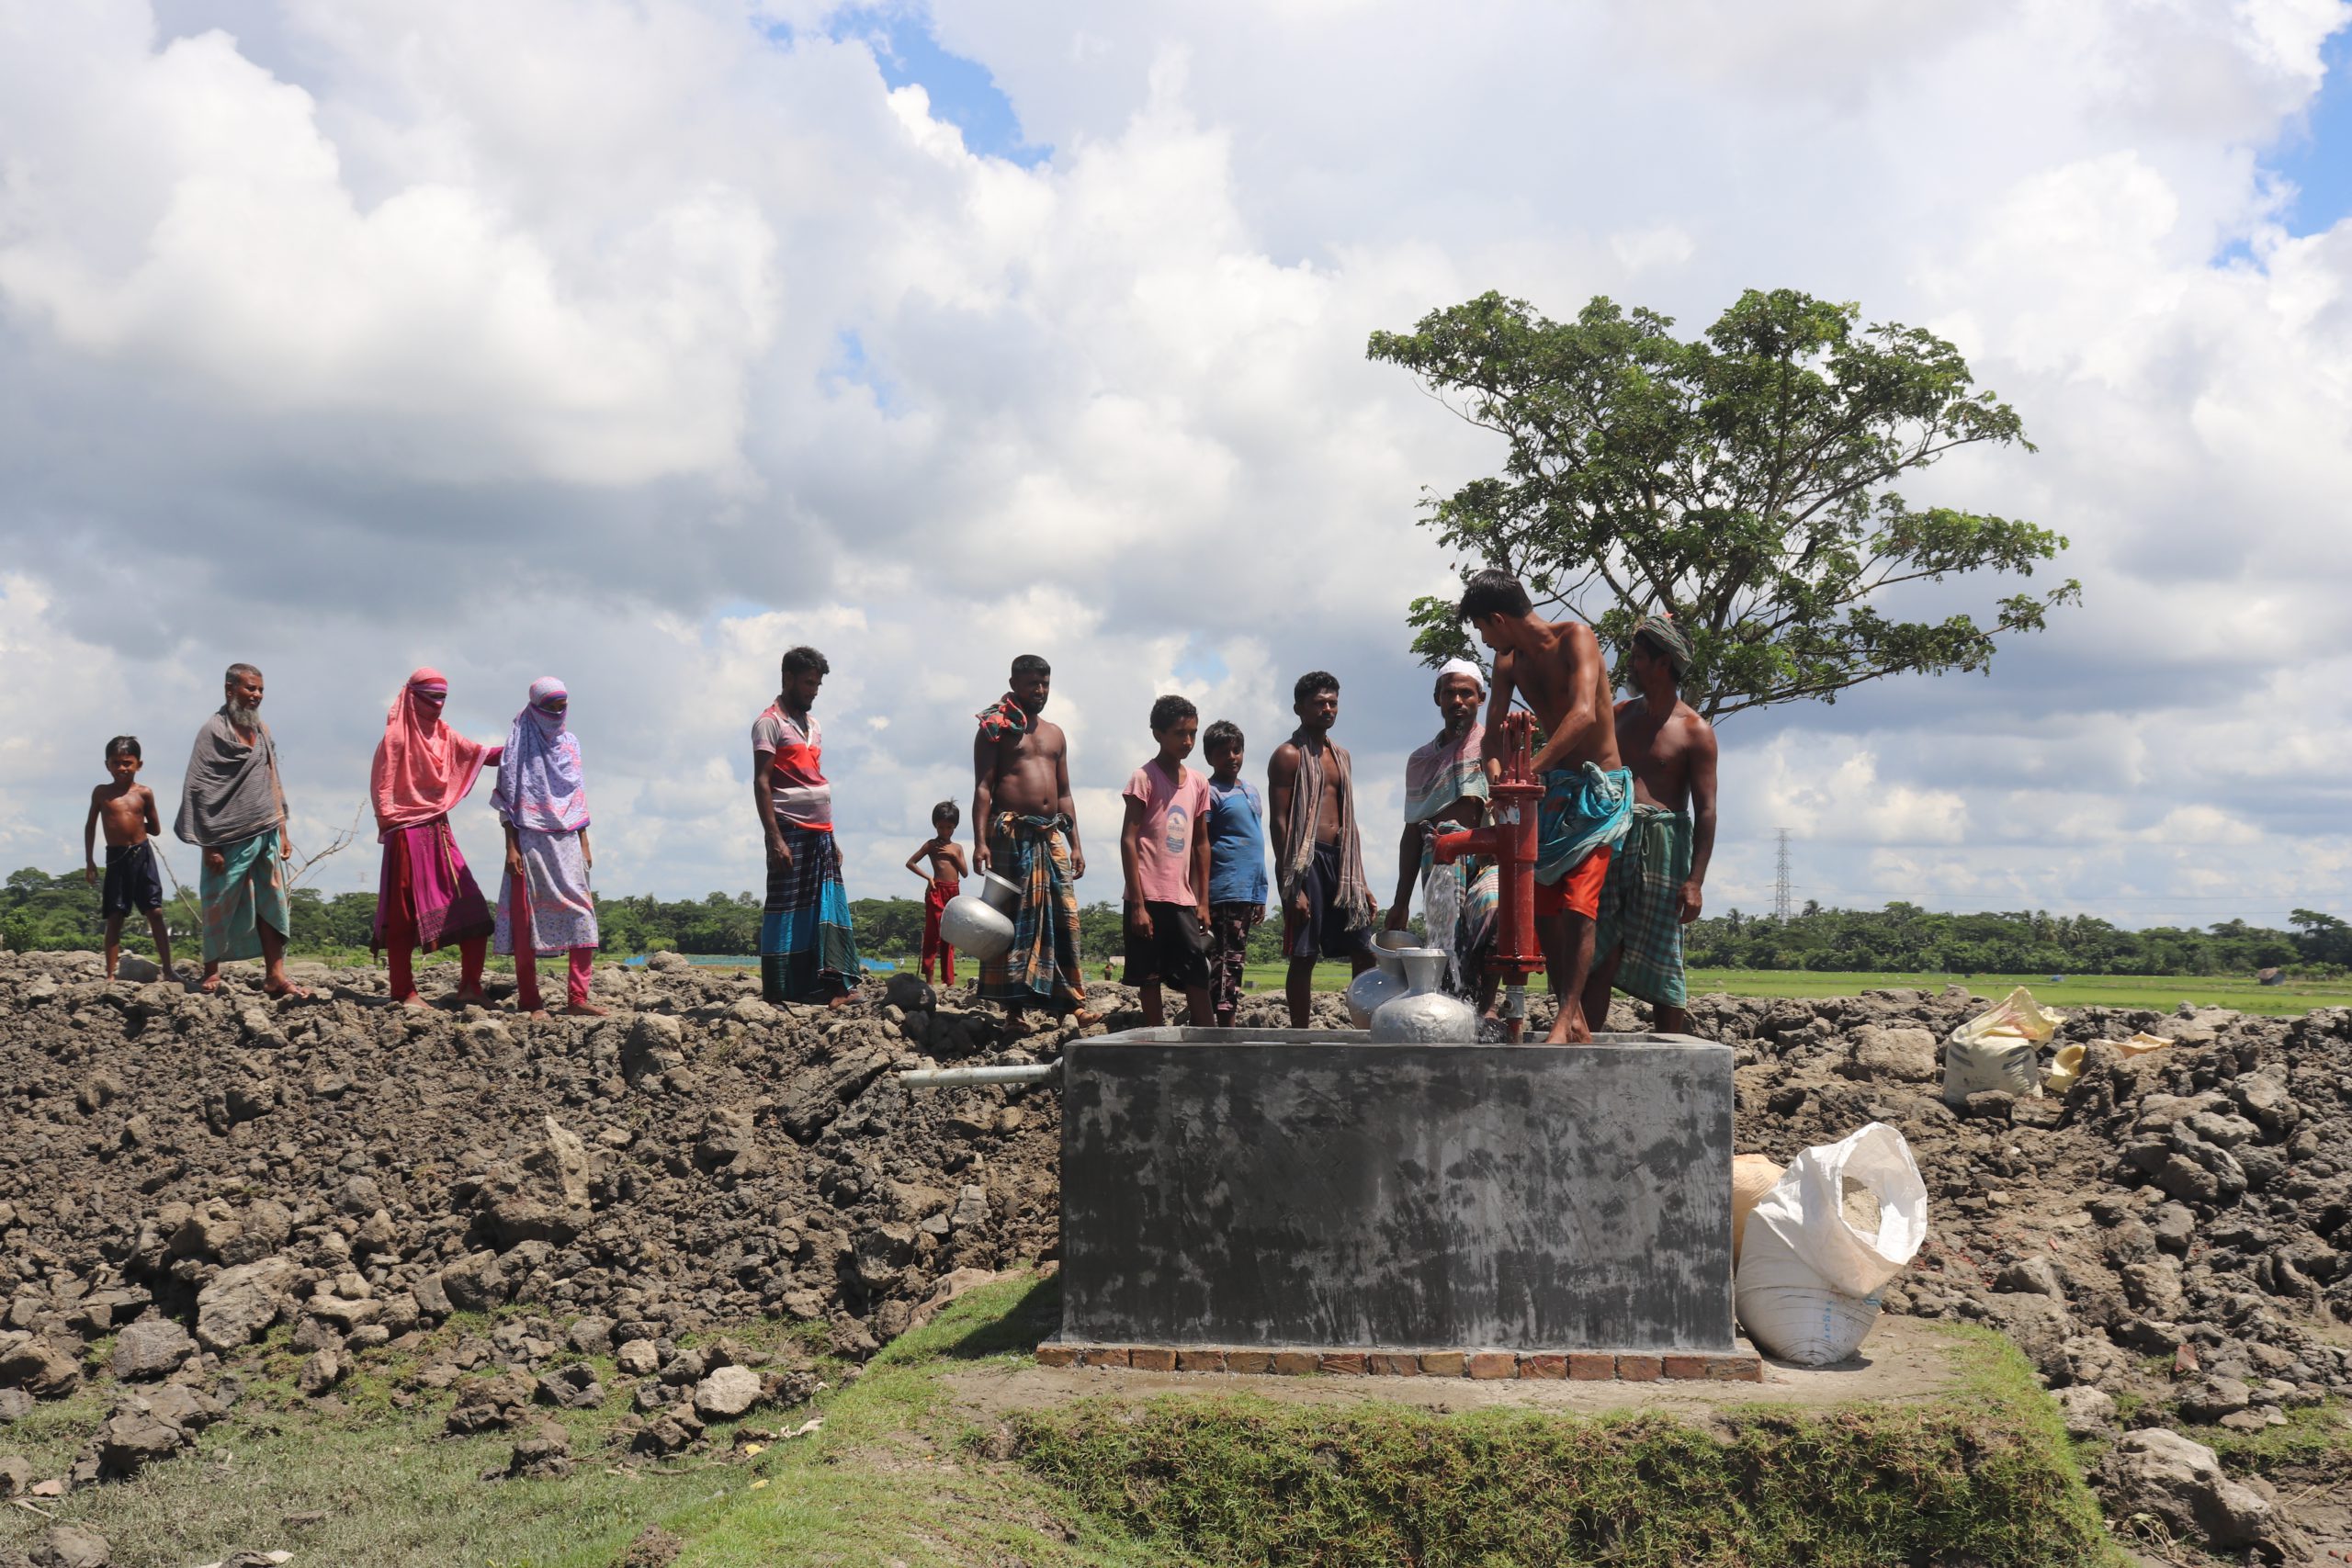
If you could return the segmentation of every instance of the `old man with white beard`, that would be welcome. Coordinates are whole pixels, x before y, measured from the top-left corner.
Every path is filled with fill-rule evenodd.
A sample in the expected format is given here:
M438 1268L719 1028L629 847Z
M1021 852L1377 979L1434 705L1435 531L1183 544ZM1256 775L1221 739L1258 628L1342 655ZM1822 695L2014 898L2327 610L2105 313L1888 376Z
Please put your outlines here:
M272 735L258 715L265 690L260 670L239 662L225 672L223 705L199 728L186 773L175 829L177 838L201 850L202 991L218 990L221 962L259 957L265 961L265 992L279 997L308 994L288 980L282 963L291 923L287 873L286 808Z

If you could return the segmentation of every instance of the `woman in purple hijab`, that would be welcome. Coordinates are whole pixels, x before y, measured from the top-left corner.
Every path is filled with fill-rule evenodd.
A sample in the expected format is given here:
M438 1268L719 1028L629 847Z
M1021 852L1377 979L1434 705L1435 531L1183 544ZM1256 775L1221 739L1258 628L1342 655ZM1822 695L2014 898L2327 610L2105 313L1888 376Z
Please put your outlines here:
M520 1010L544 1017L535 960L569 955L568 1015L603 1017L605 1010L588 1002L592 960L600 940L589 874L594 863L580 747L567 727L568 693L560 681L548 676L532 683L528 703L512 723L492 798L506 838L505 874L497 906L494 951L514 958Z

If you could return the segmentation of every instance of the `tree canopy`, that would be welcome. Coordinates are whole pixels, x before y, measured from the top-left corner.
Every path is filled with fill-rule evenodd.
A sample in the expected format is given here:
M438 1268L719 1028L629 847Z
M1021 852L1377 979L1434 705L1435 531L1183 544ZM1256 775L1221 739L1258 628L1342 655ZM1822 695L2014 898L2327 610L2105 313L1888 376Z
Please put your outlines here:
M1860 326L1859 308L1786 289L1746 292L1697 342L1675 337L1670 318L1596 297L1570 323L1546 320L1526 302L1493 293L1426 315L1410 333L1373 333L1367 356L1408 369L1460 417L1507 438L1505 468L1425 503L1423 520L1457 556L1518 575L1542 609L1578 615L1621 649L1642 615L1670 611L1695 649L1685 696L1710 719L1804 696L1830 701L1855 684L1900 673L1985 670L1997 635L2042 629L2050 609L2079 600L2078 582L1997 598L1985 615L1906 622L1887 614L1885 591L1979 570L2026 577L2065 547L2066 539L2035 524L1947 506L1912 506L1890 484L1961 447L1984 444L2031 448L2018 413L1975 382L1957 348L1928 332L1895 324ZM1449 601L1423 597L1411 607L1417 649L1433 663L1468 649Z

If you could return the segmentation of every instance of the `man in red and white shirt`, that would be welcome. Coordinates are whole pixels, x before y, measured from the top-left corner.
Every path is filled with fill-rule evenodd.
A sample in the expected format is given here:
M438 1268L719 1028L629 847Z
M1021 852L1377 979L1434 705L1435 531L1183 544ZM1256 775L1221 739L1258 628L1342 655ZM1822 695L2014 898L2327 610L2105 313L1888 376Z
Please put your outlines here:
M833 828L831 793L821 769L822 735L812 710L830 663L814 648L797 647L783 655L779 694L752 725L752 793L766 849L767 891L759 942L763 995L769 1002L821 1002L839 1007L857 985L860 968Z

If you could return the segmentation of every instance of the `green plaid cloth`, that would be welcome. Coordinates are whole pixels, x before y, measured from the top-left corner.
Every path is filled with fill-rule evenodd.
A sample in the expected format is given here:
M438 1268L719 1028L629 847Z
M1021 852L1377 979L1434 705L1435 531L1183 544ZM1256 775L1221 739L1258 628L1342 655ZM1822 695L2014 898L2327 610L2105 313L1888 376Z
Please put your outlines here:
M1596 962L1622 943L1623 951L1613 982L1616 988L1655 1005L1682 1007L1686 1001L1681 925L1679 917L1679 892L1689 874L1691 857L1691 824L1683 815L1651 805L1635 803L1631 826L1611 858L1600 900L1595 940Z

